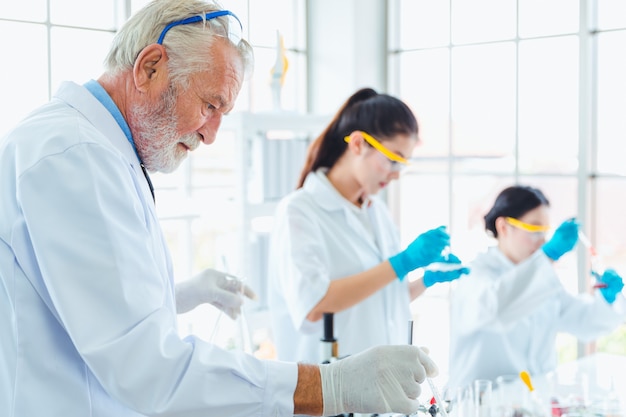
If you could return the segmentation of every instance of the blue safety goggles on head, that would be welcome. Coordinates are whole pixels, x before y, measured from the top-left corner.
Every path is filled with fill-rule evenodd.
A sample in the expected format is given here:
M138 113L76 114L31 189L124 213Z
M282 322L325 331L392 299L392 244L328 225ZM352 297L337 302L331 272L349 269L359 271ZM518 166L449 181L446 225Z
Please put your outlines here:
M218 17L225 16L232 16L239 24L239 29L243 32L243 27L241 22L235 14L230 11L226 10L219 10L211 13L207 13L203 16L194 16L181 20L172 22L165 26L158 39L157 44L162 44L165 36L168 31L175 26L188 24L203 21L207 21ZM229 39L233 40L233 42L237 43L241 38L240 34L239 36L233 33L229 29ZM234 40L230 36L233 35L237 41Z

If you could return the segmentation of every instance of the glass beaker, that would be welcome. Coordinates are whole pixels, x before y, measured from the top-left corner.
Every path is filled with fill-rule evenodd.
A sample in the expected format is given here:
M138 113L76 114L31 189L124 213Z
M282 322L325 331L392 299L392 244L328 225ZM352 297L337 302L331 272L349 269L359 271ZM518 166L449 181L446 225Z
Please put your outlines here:
M515 374L499 375L495 381L494 392L494 408L499 416L506 417L510 417L524 414L525 410L529 410L529 390L521 379L519 375Z
M491 417L491 412L493 405L493 398L492 394L493 390L493 384L491 380L481 379L476 379L473 384L474 409L476 417Z
M588 410L589 402L589 378L586 373L574 370L553 372L548 375L548 382L551 398L552 415L556 416L580 414L584 414Z
M458 387L451 391L451 403L449 416L453 417L470 417L474 416L474 400L472 392L472 386L467 386L463 387Z

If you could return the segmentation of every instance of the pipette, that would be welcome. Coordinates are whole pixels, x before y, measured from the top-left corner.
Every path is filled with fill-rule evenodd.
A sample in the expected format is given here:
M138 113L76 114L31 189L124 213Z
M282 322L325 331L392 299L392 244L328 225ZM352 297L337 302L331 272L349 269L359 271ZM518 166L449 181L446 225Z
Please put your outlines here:
M602 274L604 271L601 261L595 248L592 244L590 240L583 231L579 230L578 234L580 242L585 246L588 251L590 256L591 270L592 274L596 279L602 276ZM601 282L597 282L593 287L595 289L601 288L605 288L607 285Z
M438 390L431 378L427 377L426 378L436 402L438 409L443 417L449 417L445 409L445 403L443 402ZM409 320L408 335L408 339L409 345L412 345L413 339L413 320Z

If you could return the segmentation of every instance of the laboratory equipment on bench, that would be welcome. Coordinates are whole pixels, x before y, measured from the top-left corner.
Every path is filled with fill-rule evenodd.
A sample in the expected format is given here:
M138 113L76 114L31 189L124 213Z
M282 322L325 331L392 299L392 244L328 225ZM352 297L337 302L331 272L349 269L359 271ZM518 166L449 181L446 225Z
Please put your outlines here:
M320 340L320 363L327 364L334 362L340 359L338 355L338 345L337 340L334 336L334 313L323 313L323 336ZM331 417L354 417L358 415L351 413L336 415ZM369 414L362 417L371 417Z
M419 411L427 413L434 417L438 414L444 417L449 417L446 408L446 403L444 403L438 389L430 377L426 378L432 393L434 401L431 401L430 407L420 406ZM408 325L408 344L411 345L413 344L413 320L409 320ZM413 413L414 416L416 413Z
M337 340L334 336L334 317L333 313L323 313L323 338L319 340L321 341L320 350L320 355L321 363L326 364L333 362L339 359L338 352L338 345Z

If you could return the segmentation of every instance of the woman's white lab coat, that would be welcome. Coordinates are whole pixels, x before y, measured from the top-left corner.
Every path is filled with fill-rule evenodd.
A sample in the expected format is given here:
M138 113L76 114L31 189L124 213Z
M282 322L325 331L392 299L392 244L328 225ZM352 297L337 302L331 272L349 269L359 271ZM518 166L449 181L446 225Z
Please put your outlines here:
M260 415L293 416L293 397L297 376L296 364L262 362L251 356L223 351L192 337L182 341L177 334L174 291L170 258L155 212L153 200L131 145L109 112L83 87L66 82L51 102L37 110L0 142L0 393L0 415L6 417L31 416L96 417L154 415L198 416L203 415L243 416Z
M555 341L558 332L567 332L585 341L592 340L615 329L625 318L623 306L624 300L621 295L613 305L608 304L599 293L594 297L588 294L574 295L567 292L560 282L552 264L543 251L539 250L522 263L515 265L496 247L492 247L485 253L479 255L471 265L471 273L459 279L451 298L449 386L453 387L466 386L476 379L494 379L499 375L516 374L523 370L537 376L554 370L558 362Z
M383 202L375 197L360 211L337 192L321 170L307 176L304 186L282 200L276 212L274 230L271 237L269 263L269 300L273 333L279 359L320 362L320 340L323 335L323 320L312 322L306 319L307 314L324 297L331 281L368 270L400 251L397 227ZM353 354L376 345L406 343L410 316L408 287L406 281L395 281L356 305L334 315L334 335L338 342L340 356ZM364 216L371 226L372 234L368 233L359 215Z

